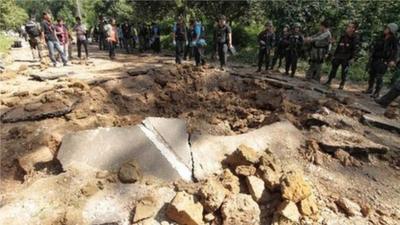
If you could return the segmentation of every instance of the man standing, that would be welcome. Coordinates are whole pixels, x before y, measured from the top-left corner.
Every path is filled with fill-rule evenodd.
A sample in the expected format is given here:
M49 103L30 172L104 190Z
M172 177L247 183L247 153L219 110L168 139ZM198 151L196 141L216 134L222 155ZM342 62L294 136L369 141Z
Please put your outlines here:
M132 45L132 41L133 43L132 36L131 25L127 22L129 21L125 21L123 25L122 26L122 31L124 44L123 44L125 48L126 52L126 53L130 53L132 49L133 52Z
M41 34L40 25L37 23L36 22L34 17L32 16L30 20L27 22L25 26L25 30L29 37L29 43L31 48L33 59L36 59L35 49L37 51L37 55L39 58L40 61L42 59L41 54L42 49L41 47L40 38Z
M333 57L332 64L331 73L330 71L329 77L325 85L330 86L332 81L336 76L337 71L340 65L341 67L341 73L342 77L339 89L343 89L347 78L350 65L354 62L355 54L356 56L359 46L359 37L357 33L358 24L356 22L352 22L347 25L346 32L340 38Z
M63 51L67 60L69 57L68 53L69 47L69 33L67 27L66 27L62 18L59 18L57 21L57 25L55 25L55 31L58 39L63 48Z
M285 56L285 53L287 48L289 44L289 39L288 41L289 33L289 28L286 24L283 29L282 34L277 38L275 50L273 60L270 69L273 70L278 60L279 60L278 67L279 68L280 68L282 64L282 60Z
M285 71L285 75L289 75L289 69L291 69L291 76L294 77L296 72L298 59L302 50L303 44L303 36L300 31L300 27L301 27L300 23L296 23L293 25L293 29L292 31L288 37L288 47L287 47L285 60L286 62Z
M111 19L111 24L110 24L105 27L105 31L107 32L107 39L109 50L109 55L110 59L115 59L115 49L119 39L118 38L118 30L115 19Z
M318 33L312 36L305 39L305 43L309 43L312 45L311 50L310 57L310 61L309 59L310 65L308 70L306 73L306 79L311 80L315 80L319 82L321 77L321 73L322 65L330 49L331 43L331 33L329 29L329 25L327 21L323 21L320 25L320 29Z
M270 57L270 53L275 43L275 34L273 30L273 25L270 21L265 24L265 28L258 36L259 47L258 64L258 68L257 72L261 72L262 65L265 57L265 67L267 71L269 69Z
M106 50L106 33L104 29L104 28L106 24L105 20L104 20L103 16L99 16L99 21L97 30L98 34L99 49L102 50Z
M193 53L193 49L191 45L192 45L192 36L194 28L195 21L193 20L195 19L190 19L189 23L189 27L185 28L187 29L187 43L185 47L184 55L183 59L185 60L187 59L191 60Z
M57 66L57 62L54 56L54 50L58 51L61 57L64 66L67 66L67 58L66 58L62 48L58 39L56 35L54 27L51 22L51 18L49 14L45 12L44 14L43 12L43 21L41 25L42 27L42 41L43 39L46 41L48 48L49 52L49 56L52 62L55 67Z
M228 50L232 48L232 34L231 27L227 24L226 23L226 17L222 15L219 18L214 35L215 35L214 40L216 44L216 48L218 53L220 64L220 69L223 71L227 61L227 54Z
M395 67L396 63L397 51L397 41L395 35L398 29L397 24L393 23L389 23L385 28L382 36L378 37L374 42L371 49L372 50L371 54L369 74L369 78L368 87L365 93L370 94L373 92L373 87L376 82L375 90L372 97L377 98L379 97L380 91L383 85L383 77L389 67Z
M161 36L159 25L157 23L153 22L151 28L151 32L150 37L151 35L151 40L150 40L152 48L155 53L160 53L161 51L160 34Z
M89 55L88 54L88 49L87 36L86 38L87 32L86 27L85 25L81 23L81 19L80 17L76 17L76 22L78 23L74 26L73 30L76 32L77 48L78 54L78 58L81 59L81 48L83 44L83 46L85 50L86 59L88 59Z
M182 54L184 50L184 47L187 42L187 38L186 27L184 23L182 15L177 18L177 22L175 24L174 23L172 36L173 40L173 44L175 47L175 60L177 64L181 64L182 62Z
M190 44L194 51L194 54L196 66L203 65L205 65L204 52L204 47L206 46L206 42L204 38L205 34L205 30L200 21L196 20L190 25L194 27L193 28L191 36L192 43Z

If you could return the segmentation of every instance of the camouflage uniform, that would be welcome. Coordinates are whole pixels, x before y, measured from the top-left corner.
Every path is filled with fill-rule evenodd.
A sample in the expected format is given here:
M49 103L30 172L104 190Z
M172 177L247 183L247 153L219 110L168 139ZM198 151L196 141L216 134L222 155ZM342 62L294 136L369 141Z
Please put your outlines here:
M325 32L320 32L312 36L311 35L311 40L312 46L310 54L310 66L307 72L306 73L306 79L311 79L315 80L320 81L321 75L321 71L322 65L326 56L330 49L331 34L329 30Z

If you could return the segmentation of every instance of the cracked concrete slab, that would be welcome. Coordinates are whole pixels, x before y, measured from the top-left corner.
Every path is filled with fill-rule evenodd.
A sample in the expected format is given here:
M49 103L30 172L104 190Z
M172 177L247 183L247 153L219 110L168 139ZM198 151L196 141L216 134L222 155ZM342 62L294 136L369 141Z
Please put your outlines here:
M201 179L208 175L221 172L222 168L221 162L227 157L225 156L232 153L242 144L246 145L253 148L258 151L264 151L267 149L275 154L282 160L290 160L294 158L293 156L298 154L297 148L304 143L304 137L302 134L294 125L287 121L283 121L272 124L244 134L231 136L218 136L204 135L194 136L191 141L191 148L193 156L194 166L194 178Z
M94 130L87 130L67 135L63 138L61 146L57 156L64 169L68 170L70 166L75 162L88 165L92 167L104 170L115 171L124 163L131 160L138 162L142 172L145 175L154 176L165 180L172 181L180 179L190 181L192 177L191 167L188 167L181 159L185 152L190 158L190 150L183 148L181 153L175 153L176 148L172 148L165 140L180 139L172 133L165 139L155 131L155 128L150 128L145 125L138 125L130 127L99 128ZM163 129L155 123L155 127L160 130ZM156 120L147 120L151 122Z
M396 131L400 133L400 123L397 121L385 118L381 116L369 114L364 114L362 117L361 121L365 124L370 125L383 129L390 131Z

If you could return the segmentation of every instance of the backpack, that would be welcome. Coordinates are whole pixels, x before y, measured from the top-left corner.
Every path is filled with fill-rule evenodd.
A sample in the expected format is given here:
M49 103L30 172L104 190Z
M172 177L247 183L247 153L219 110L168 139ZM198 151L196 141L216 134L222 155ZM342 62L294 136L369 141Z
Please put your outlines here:
M25 25L25 29L27 33L30 37L39 37L40 35L40 30L38 25L32 21L30 21Z

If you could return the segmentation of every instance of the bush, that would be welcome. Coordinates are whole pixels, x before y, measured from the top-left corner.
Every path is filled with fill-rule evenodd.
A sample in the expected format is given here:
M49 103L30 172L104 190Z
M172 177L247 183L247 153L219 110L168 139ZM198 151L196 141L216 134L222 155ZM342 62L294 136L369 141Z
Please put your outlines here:
M13 42L13 39L1 33L0 34L0 53L6 53L10 48Z

